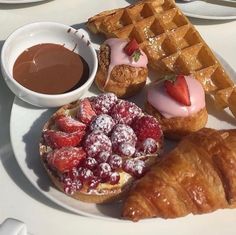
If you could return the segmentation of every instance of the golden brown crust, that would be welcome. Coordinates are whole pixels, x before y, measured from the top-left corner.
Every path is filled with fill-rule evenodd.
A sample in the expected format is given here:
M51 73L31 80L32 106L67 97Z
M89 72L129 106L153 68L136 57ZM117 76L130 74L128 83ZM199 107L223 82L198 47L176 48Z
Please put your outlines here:
M175 149L165 156L132 188L124 204L122 215L124 217L136 221L140 219L152 217L173 218L184 216L190 213L196 214L207 213L222 208L231 208L236 207L236 172L236 156L235 152L236 134L236 130L217 131L212 129L205 128L184 138ZM232 146L230 140L235 143Z
M145 111L149 114L155 117L161 125L165 137L176 140L180 139L185 136L193 132L195 132L206 126L207 121L208 119L208 114L206 108L204 108L195 114L187 117L181 118L183 117L178 117L170 118L168 119L162 116L159 111L158 111L147 101L145 105Z
M109 77L108 72L110 60L110 48L106 45L102 45L100 49L99 56L99 65L97 73L95 79L96 84L101 91L106 92L112 92L118 96L123 98L125 97L129 97L135 94L141 90L145 86L148 73L147 68L141 68L134 67L127 65L118 65L113 68Z

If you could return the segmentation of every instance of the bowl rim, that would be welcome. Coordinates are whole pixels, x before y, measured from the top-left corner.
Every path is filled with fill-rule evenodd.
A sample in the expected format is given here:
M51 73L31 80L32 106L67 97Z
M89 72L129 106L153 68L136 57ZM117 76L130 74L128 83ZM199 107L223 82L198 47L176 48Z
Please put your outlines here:
M3 74L3 76L5 81L10 80L19 90L23 90L24 92L34 96L38 98L47 99L51 99L64 98L75 95L79 92L87 87L94 79L97 71L98 65L97 53L90 40L86 35L88 33L82 28L76 29L69 25L51 21L37 21L39 22L35 22L29 23L19 27L10 34L6 39L2 47L1 54L1 68L7 76L7 78L5 78ZM88 50L90 50L92 54L92 59L94 63L91 73L87 80L83 85L79 87L74 90L64 93L60 94L46 94L33 91L25 87L16 81L11 74L9 74L6 63L5 58L6 54L5 50L11 40L18 36L21 31L28 28L33 27L38 25L44 25L56 27L60 27L62 29L66 29L66 31L71 30L77 36L79 40L82 40L86 42L88 46Z

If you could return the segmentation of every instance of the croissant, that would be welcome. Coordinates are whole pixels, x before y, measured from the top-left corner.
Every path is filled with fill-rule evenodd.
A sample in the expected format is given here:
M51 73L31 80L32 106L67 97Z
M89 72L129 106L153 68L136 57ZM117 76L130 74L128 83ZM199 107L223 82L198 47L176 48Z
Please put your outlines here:
M236 208L236 130L225 130L219 131L207 128L205 128L184 138L175 149L161 159L131 190L123 205L122 214L124 218L136 221L141 219L153 217L170 218L174 218L184 216L188 214L199 214L211 212L221 208Z

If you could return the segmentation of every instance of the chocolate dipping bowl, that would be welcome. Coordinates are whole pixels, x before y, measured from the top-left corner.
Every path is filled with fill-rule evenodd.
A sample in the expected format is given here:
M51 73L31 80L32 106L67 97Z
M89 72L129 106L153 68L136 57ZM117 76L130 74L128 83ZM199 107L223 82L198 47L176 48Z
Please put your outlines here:
M80 98L89 88L93 82L97 69L98 64L96 52L86 35L88 34L82 29L77 30L69 26L53 22L38 22L25 25L13 32L6 40L2 48L1 57L1 68L3 77L7 85L14 94L21 99L33 105L41 107L57 107L74 101ZM85 81L82 85L64 93L58 94L46 94L30 90L22 85L13 78L13 68L16 60L25 50L37 45L47 43L58 44L78 54L87 62L89 70L87 79Z

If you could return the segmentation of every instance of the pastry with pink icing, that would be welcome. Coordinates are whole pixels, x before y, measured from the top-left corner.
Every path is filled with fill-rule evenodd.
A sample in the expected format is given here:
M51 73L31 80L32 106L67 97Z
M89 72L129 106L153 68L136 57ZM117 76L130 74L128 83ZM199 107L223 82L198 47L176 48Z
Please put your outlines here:
M150 86L147 92L147 101L145 107L146 112L154 116L159 122L162 126L163 131L165 136L172 139L179 139L186 135L196 131L204 127L207 123L208 115L205 105L205 94L202 86L192 75L188 76L180 75L173 75L151 85Z
M105 41L101 46L98 56L99 61L99 65L95 80L96 83L99 89L104 92L111 92L122 98L131 96L135 94L141 90L145 86L148 73L147 66L148 61L146 56L144 52L140 49L138 44L135 39L129 41L126 39L110 38Z

